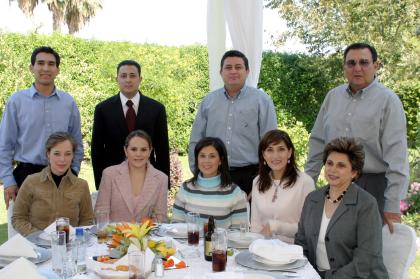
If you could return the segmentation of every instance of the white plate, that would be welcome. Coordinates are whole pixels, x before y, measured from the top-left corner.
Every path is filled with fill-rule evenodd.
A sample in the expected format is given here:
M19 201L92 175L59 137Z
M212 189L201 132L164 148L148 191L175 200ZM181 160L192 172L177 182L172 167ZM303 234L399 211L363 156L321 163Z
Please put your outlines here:
M258 239L262 239L265 237L262 235L257 233L249 232L243 233L239 232L235 231L237 232L232 232L228 233L228 240L235 244L242 246L246 246L246 249L254 240Z
M296 259L287 259L283 261L275 261L261 257L257 255L251 253L253 259L258 262L268 265L273 266L281 266L293 263L294 262L298 260Z
M246 279L274 279L276 278L270 275L258 273L243 273L243 277L241 278Z
M25 258L35 264L41 263L46 261L50 259L51 257L51 251L48 249L47 249L40 247L36 247L35 250L38 253L38 257L36 258ZM18 257L1 257L0 260L0 267L4 267L20 257L21 256L16 256Z
M185 223L175 223L171 224L162 224L159 229L158 234L158 235L163 236L169 236L175 238L186 239L187 237L187 224Z
M248 251L242 251L237 255L235 256L235 260L238 264L252 269L270 271L287 271L297 269L302 267L306 265L308 261L306 260L308 259L299 259L293 262L288 264L280 265L273 266L258 262L253 259L252 254Z

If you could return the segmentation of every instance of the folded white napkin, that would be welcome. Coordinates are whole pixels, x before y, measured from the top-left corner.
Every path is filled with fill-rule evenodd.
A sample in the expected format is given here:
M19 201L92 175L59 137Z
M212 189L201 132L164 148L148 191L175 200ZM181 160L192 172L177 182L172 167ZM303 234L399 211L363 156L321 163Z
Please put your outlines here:
M243 273L238 272L226 271L225 272L207 273L204 276L205 279L240 279L244 278L244 277Z
M22 257L17 259L5 267L1 270L0 271L0 278L17 279L27 278L36 279L46 279L46 277L42 276L38 271L36 266L33 263Z
M17 234L0 246L0 256L13 257L20 257L37 258L37 254L35 250L36 246L32 243L19 234Z
M146 273L150 273L152 269L152 266L155 255L152 250L151 251L148 247L146 250L146 254L145 267ZM128 265L128 253L132 251L138 251L138 249L135 245L131 244L130 245L128 248L128 251L126 255L114 263L115 266L122 265Z
M168 232L175 234L184 234L186 235L188 231L187 228L187 224L185 223L172 223L174 224L170 224L164 225L165 230Z
M276 239L267 240L263 239L259 239L252 242L249 248L250 253L267 260L271 262L282 263L288 263L292 260L301 259L303 258L303 250L301 246L288 244L280 240Z

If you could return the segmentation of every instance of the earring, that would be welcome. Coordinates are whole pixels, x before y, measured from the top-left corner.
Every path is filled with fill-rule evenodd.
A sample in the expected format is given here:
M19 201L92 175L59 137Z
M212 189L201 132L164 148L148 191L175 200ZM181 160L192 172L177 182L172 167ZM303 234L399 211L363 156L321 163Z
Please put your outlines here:
M267 165L266 161L265 160L263 164L266 165Z
M288 158L287 163L290 164L290 159L289 160Z

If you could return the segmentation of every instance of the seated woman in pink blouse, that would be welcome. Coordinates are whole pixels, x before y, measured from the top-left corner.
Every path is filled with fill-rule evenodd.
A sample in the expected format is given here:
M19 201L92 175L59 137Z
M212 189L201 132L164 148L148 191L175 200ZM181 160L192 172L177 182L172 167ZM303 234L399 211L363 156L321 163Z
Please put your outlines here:
M152 142L149 136L146 132L139 130L135 130L127 136L124 148L127 160L120 164L106 168L103 172L97 200L95 207L95 212L105 210L109 212L109 218L110 222L137 222L146 217L156 218L158 222L165 222L167 218L167 191L168 179L167 175L156 169L150 164L149 159L152 149Z
M251 230L269 236L275 235L282 240L289 243L293 243L295 234L297 231L298 223L306 196L315 189L313 180L306 174L298 170L295 161L295 150L292 142L289 136L286 132L279 130L271 130L266 133L260 142L258 150L259 156L259 171L258 175L253 182L252 193L251 216Z

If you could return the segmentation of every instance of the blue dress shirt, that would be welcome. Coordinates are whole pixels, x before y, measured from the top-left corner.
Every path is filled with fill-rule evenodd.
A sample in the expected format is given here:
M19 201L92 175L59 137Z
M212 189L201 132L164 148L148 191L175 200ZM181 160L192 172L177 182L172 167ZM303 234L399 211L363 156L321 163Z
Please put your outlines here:
M72 96L65 92L55 89L53 93L49 96L45 96L37 92L33 84L29 89L18 91L10 97L5 107L2 119L0 125L0 178L3 183L5 188L16 184L13 174L12 160L16 161L41 165L48 165L45 149L45 144L48 138L52 133L60 131L67 132L73 136L77 143L77 147L71 168L78 172L83 158L83 148L79 110Z

